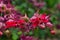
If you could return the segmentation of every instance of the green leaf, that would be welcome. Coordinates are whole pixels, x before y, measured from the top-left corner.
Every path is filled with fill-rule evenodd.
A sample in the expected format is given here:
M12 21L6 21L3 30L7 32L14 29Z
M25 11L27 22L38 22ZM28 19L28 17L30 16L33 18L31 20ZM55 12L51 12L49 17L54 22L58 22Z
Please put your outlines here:
M30 30L29 35L33 35L33 31L31 31Z
M39 37L39 28L36 28L34 31L34 35L35 37Z
M47 4L47 7L51 8L54 7L57 2L57 0L45 0Z
M13 40L17 40L19 36L18 37L17 31L18 33L18 29L16 28L10 28L9 30L11 31L12 37Z
M18 35L14 33L13 35L12 33L12 38L13 40L17 40L18 39Z
M53 24L57 24L57 21L55 16L54 15L50 17L50 21L51 20Z
M19 30L18 35L21 35L22 33L22 31L20 31Z
M34 9L30 8L29 7L27 11L28 17L32 17L34 13Z
M45 38L46 34L45 30L40 29L39 32L39 37L41 38Z
M34 30L34 36L36 37L45 38L45 34L46 34L45 30L39 29L41 28L38 28Z

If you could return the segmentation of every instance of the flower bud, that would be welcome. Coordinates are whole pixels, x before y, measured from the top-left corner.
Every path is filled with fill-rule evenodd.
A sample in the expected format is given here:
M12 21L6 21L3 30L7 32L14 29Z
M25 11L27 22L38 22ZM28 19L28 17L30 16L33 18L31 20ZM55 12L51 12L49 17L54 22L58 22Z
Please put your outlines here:
M11 36L11 32L9 30L5 30L4 32L7 37L10 37Z
M40 27L42 29L46 28L45 27L45 24L41 24Z
M53 36L55 34L55 30L52 30L50 31Z
M0 30L0 36L3 35L3 34Z
M49 22L47 22L46 25L47 26L50 28L54 25Z
M5 33L10 33L10 31L8 30L6 30Z

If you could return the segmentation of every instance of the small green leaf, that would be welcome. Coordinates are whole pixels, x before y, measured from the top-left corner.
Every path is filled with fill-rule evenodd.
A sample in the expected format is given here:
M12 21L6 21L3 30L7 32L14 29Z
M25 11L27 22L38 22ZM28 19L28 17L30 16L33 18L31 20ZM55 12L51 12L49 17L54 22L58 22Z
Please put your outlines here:
M22 31L20 31L19 30L18 35L21 35L22 33Z
M18 35L16 34L12 34L12 38L13 40L17 40L18 39Z
M39 28L36 28L34 31L34 35L35 37L39 37L40 33L39 35Z
M33 32L31 31L30 30L29 35L33 35Z
M54 15L50 17L50 21L51 20L53 24L57 24L56 17Z

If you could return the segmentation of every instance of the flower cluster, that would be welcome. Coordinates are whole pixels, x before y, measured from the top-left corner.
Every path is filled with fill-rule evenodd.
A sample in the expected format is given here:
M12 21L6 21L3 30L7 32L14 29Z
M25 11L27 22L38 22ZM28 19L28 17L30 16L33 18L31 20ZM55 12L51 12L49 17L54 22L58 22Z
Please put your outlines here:
M21 13L19 12L14 9L14 5L13 7L9 2L11 1L8 2L8 0L2 1L4 0L0 0L0 31L4 31L5 29L10 28L16 24L15 20L16 21L20 20L18 19L23 15L19 14ZM6 4L5 1L9 3Z
M47 13L39 14L38 12L34 13L34 14L31 18L27 17L26 13L25 16L21 15L18 11L15 10L13 6L9 3L7 4L3 4L5 3L1 1L0 6L0 30L1 28L0 35L4 34L1 32L3 27L5 29L3 30L11 28L16 28L16 27L20 29L24 29L22 30L25 31L29 32L29 31L38 27L41 29L45 29L47 27L51 29L51 33L54 34L55 32L53 29L52 31L53 25L50 21L50 16L48 15L45 14ZM40 4L39 3L39 5L40 5Z

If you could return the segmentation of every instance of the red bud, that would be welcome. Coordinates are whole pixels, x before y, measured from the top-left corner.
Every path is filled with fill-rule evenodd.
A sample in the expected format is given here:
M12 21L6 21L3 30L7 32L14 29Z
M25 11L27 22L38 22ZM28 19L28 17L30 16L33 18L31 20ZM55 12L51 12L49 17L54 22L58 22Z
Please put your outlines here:
M0 36L3 35L3 34L0 30Z
M51 34L55 35L53 34L55 34L55 30L51 30L51 32L50 30Z

